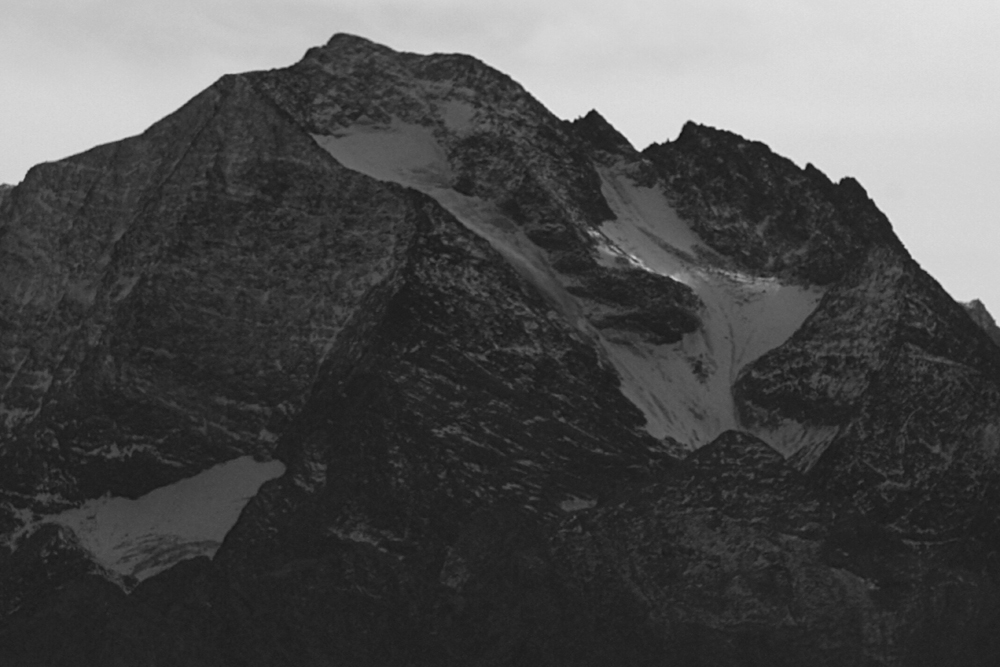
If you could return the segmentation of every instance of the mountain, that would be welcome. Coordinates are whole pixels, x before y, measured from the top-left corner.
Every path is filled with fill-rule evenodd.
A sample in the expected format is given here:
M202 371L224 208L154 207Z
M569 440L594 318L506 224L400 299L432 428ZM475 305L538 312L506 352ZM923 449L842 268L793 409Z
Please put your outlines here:
M1000 657L998 453L1000 449L1000 347L913 259L860 185L850 178L836 183L733 133L688 122L676 139L638 151L595 111L575 121L559 120L509 77L468 56L404 54L357 37L339 34L289 68L226 76L143 134L35 168L0 201L0 663L15 665L994 665Z

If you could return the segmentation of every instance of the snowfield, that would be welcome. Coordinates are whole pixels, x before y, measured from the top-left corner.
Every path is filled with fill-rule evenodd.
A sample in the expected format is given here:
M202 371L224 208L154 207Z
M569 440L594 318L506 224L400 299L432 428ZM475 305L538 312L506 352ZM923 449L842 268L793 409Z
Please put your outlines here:
M194 476L154 490L135 500L109 496L88 501L80 507L36 520L35 525L54 523L70 528L98 564L123 578L132 577L140 581L166 569L182 560L201 555L212 557L246 505L263 483L284 474L284 465L278 461L258 462L248 455L213 467Z
M359 125L331 135L313 135L316 142L344 166L373 177L411 187L433 197L469 229L484 238L572 324L596 342L621 379L621 392L645 414L649 433L659 439L672 438L690 450L706 444L726 430L740 428L731 391L740 369L787 340L817 306L824 290L720 269L711 258L716 255L676 213L660 188L638 186L626 173L624 166L596 167L602 181L602 192L615 217L588 232L595 243L599 260L612 267L625 261L638 268L676 280L692 288L702 302L700 328L673 345L653 345L628 332L600 333L583 318L581 306L549 265L546 254L489 202L460 194L451 188L452 172L443 149L431 128L395 121L387 126ZM782 433L780 439L798 441L803 434ZM793 448L785 442L776 448L787 455Z

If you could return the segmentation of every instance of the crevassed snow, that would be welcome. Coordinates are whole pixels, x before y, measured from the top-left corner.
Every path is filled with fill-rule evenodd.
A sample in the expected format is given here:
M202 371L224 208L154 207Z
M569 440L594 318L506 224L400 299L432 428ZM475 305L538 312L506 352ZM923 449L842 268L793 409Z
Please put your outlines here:
M823 291L712 267L714 253L676 213L660 189L643 187L614 167L599 167L603 194L615 216L590 233L604 262L613 267L623 262L677 280L691 287L703 302L701 328L673 345L653 345L627 333L598 332L585 321L580 306L548 264L545 254L489 202L460 194L451 188L452 173L444 151L430 128L397 121L382 127L360 125L332 135L313 135L316 142L343 165L373 177L415 188L434 198L467 227L490 242L524 278L530 281L567 320L598 343L622 379L621 392L645 413L647 430L660 440L668 436L693 449L707 443L726 430L739 427L731 390L741 368L786 341L818 304ZM467 126L473 112L457 107L447 109L448 124Z
M168 568L181 560L200 555L213 556L244 507L264 482L284 474L284 465L278 461L258 462L248 455L213 467L194 476L154 490L135 500L119 497L105 497L88 501L79 507L43 519L38 523L56 523L72 529L85 549L90 551L95 561L112 572L142 580Z

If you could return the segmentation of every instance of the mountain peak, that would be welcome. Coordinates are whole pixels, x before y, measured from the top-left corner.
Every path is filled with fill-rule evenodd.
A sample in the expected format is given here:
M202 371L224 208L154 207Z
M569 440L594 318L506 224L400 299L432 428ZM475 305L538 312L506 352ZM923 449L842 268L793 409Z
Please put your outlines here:
M615 664L902 664L916 655L928 664L999 664L1000 587L991 554L1000 538L1000 351L905 251L865 190L851 178L837 183L733 132L688 122L676 139L638 151L597 112L561 121L511 78L468 55L401 53L352 34L337 34L291 67L227 76L141 135L37 167L16 188L0 191L0 664L89 664L99 654L110 664L324 665L492 664L608 665Z
M349 33L335 33L323 46L314 48L330 51L376 52L389 53L396 53L396 51L387 46L357 35Z
M576 134L595 147L613 153L619 153L623 152L629 154L636 153L631 143L596 110L591 110L586 115L571 122L570 124Z
M328 47L348 45L355 45L370 48L387 49L392 50L386 46L373 41L361 36L352 33L338 32L332 35L325 45Z

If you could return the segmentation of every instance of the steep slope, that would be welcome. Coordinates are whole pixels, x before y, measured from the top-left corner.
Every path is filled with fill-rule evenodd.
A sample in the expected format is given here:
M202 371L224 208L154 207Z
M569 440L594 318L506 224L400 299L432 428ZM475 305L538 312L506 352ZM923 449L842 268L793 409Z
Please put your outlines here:
M585 591L595 628L620 628L623 617L639 628L630 659L639 664L662 664L667 660L694 665L936 665L987 664L997 649L994 630L1000 613L995 597L995 574L966 567L973 561L957 555L975 543L961 539L948 543L917 543L902 539L838 496L827 493L789 467L773 449L751 436L730 431L689 458L683 466L621 503L606 506L561 527L553 550L556 567ZM593 651L609 640L599 634ZM614 664L612 655L595 664Z
M77 470L94 468L94 474L73 484L53 471L46 485L69 498L108 491L133 496L226 458L269 451L290 415L297 411L339 329L370 288L383 280L399 247L399 208L365 180L318 175L335 166L312 142L242 81L230 77L139 137L99 148L66 161L35 167L5 205L2 244L4 343L3 389L5 456L17 464L4 466L6 474L29 468L36 452L54 466L52 450ZM5 477L4 489L12 491L26 483ZM314 279L320 267L330 267L324 280ZM165 475L168 479L144 479L147 474Z
M268 458L287 423L301 408L339 331L377 285L385 281L407 242L406 203L373 182L344 173L309 138L238 78L226 78L141 136L34 169L5 203L0 243L4 322L3 437L0 524L13 533L26 521L36 524L104 493L132 498L246 454Z

